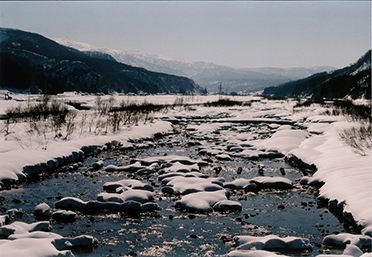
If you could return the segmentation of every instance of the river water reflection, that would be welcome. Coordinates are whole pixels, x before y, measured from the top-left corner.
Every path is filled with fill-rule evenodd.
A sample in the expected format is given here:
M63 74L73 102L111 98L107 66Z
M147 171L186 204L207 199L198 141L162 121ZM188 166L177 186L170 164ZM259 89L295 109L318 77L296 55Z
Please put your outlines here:
M188 144L190 137L186 134L174 134L153 142L156 147L127 151L107 151L85 159L81 168L73 171L65 170L41 181L22 185L16 189L0 192L5 198L3 208L22 208L25 214L22 218L16 218L25 222L34 222L33 210L37 204L45 202L53 208L55 202L63 197L72 196L86 201L94 199L102 192L104 183L129 178L133 178L153 184L156 203L162 208L158 211L135 216L118 213L79 213L78 219L71 223L61 223L51 220L53 232L66 236L91 235L99 240L99 246L93 249L78 249L74 251L75 256L211 256L223 255L234 249L233 235L252 235L261 236L271 234L282 236L294 236L308 238L314 247L313 252L286 252L285 254L295 256L315 256L324 250L321 241L325 235L344 231L342 225L328 210L317 206L314 194L316 189L300 185L298 181L303 175L301 171L287 164L283 158L251 160L235 158L231 161L221 161L211 156L199 155L199 145ZM131 160L163 155L178 155L193 158L210 158L213 162L208 166L202 168L202 172L214 176L214 167L221 167L220 176L229 181L239 178L252 178L258 176L259 167L264 167L264 176L283 176L293 181L295 187L290 190L262 190L257 193L248 193L237 190L231 190L230 200L239 201L243 207L241 212L197 214L175 209L175 203L180 197L163 195L161 191L162 185L155 174L143 176L122 172L107 172L102 169L98 170L89 169L96 160L104 160L104 167L110 164L119 165L128 165ZM204 140L202 146L215 145L213 141ZM241 175L235 172L242 166ZM19 199L22 203L17 203L14 199ZM284 176L279 170L286 171ZM331 252L337 253L336 249Z

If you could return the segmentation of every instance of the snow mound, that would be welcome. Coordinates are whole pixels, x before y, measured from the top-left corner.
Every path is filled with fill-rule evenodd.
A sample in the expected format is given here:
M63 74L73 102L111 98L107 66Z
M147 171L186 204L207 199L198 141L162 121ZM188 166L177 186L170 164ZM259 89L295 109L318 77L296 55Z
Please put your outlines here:
M173 192L173 194L187 194L199 192L204 191L216 191L224 189L219 185L217 184L219 182L215 179L214 178L210 179L201 178L193 177L180 177L176 176L176 177L169 178L171 179L166 183L166 186L171 187ZM217 183L216 183L213 181L217 181Z
M50 223L46 221L42 221L29 224L22 222L16 221L11 224L0 227L0 238L7 238L11 235L16 234L24 234L35 231L49 231L51 230Z
M77 214L74 212L72 211L61 210L53 212L52 217L53 219L58 221L61 222L71 222L76 220L77 218Z
M0 257L28 257L33 256L37 257L39 256L58 257L72 257L74 256L70 250L60 251L56 249L52 243L53 239L49 238L42 239L28 238L21 238L23 239L12 240L8 240L0 243Z
M235 201L227 200L222 200L213 205L213 209L217 211L240 211L242 210L242 206L239 202Z
M226 188L240 189L244 189L247 191L263 188L280 189L289 189L293 188L293 184L292 181L286 178L280 177L256 177L252 179L239 178L231 182L226 182L222 185Z
M235 239L236 244L238 245L237 250L266 250L279 249L300 250L312 250L312 246L309 240L304 238L294 237L289 237L281 238L275 235L269 235L261 237L247 236L236 236Z
M132 179L123 179L123 180L112 182L108 182L104 184L103 189L106 191L114 191L118 189L116 188L123 187L128 187L134 189L138 189L150 191L154 191L153 187L146 183L144 183L138 180Z
M129 190L123 192L119 194L113 193L102 193L98 194L97 199L98 201L103 202L112 202L123 203L127 201L135 201L143 203L146 202L151 201L154 199L153 195L150 191L137 189L127 189Z
M239 178L231 182L226 182L222 185L226 188L241 189L242 189L249 184L251 184L251 179Z
M251 183L255 183L260 187L266 188L281 189L291 189L293 186L292 181L286 178L280 177L256 177L252 179L251 178Z
M137 162L132 164L124 166L109 165L106 167L105 168L106 171L111 172L119 171L128 172L134 173L135 172L142 168L143 168L140 162Z
M112 202L88 201L86 202L74 197L65 197L55 203L55 207L59 209L68 210L76 210L88 212L100 211L119 212L126 212L130 213L133 212L135 213L148 211L150 206L146 204L142 204L139 202L131 200L128 200L124 202ZM157 206L150 208L153 210L160 208L154 203ZM151 193L151 192L140 190L146 192Z
M222 200L227 200L226 194L226 190L218 190L220 191L208 192L202 192L192 193L182 197L181 200L177 201L176 203L176 207L179 208L184 209L191 212L210 212L213 210L212 207L214 204Z
M67 256L72 257L74 256L71 251L67 250L75 247L87 246L92 247L97 245L98 241L94 238L92 236L84 235L73 238L64 238L60 235L54 233L48 232L51 228L49 222L42 221L29 224L21 222L14 222L6 226L0 227L0 238L6 238L1 240L0 241L0 257L28 257L33 256L37 257L48 256L56 256L54 257Z
M372 246L372 238L368 236L362 235L357 235L345 233L339 233L341 234L333 235L329 235L324 238L322 243L325 245L333 246L338 247L344 247L347 245L354 245L361 249L364 248L369 248L369 250Z
M287 257L284 255L278 255L274 253L268 251L260 250L234 250L227 254L227 257Z
M61 250L70 249L76 247L92 247L97 245L98 244L98 240L95 238L91 236L85 235L81 235L83 236L80 236L72 238L63 238L55 239L53 242L53 243L56 248L56 249Z
M168 173L171 172L181 172L188 173L194 171L199 171L199 168L197 164L187 165L183 164L178 161L175 161L177 162L171 164L171 166L164 169L164 172Z

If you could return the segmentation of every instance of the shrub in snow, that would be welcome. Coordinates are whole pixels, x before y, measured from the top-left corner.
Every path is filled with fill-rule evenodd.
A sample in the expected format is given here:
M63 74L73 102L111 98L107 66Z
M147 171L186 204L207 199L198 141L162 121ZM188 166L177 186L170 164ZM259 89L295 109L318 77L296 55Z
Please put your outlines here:
M265 250L278 249L301 250L312 250L312 246L309 240L304 238L292 237L279 238L278 236L272 235L262 237L246 236L236 236L235 239L237 246L238 244L237 250Z

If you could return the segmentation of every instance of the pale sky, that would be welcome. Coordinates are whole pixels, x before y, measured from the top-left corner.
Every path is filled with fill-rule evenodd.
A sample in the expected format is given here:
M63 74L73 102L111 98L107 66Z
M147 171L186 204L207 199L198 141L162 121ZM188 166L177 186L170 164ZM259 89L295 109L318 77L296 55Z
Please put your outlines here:
M9 2L0 1L0 26L24 30L41 34L47 37L60 37L96 46L128 51L138 51L151 54L157 54L184 61L204 61L222 65L251 68L258 67L302 67L325 66L344 67L354 62L371 47L371 1L365 1L218 1L114 1L47 1L37 2L33 1Z

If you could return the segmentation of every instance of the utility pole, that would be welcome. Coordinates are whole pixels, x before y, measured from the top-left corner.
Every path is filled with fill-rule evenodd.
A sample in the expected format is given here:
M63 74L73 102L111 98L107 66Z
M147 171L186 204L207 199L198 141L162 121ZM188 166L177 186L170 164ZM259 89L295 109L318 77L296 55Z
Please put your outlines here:
M219 88L219 98L221 98L222 92L222 83L220 83Z

